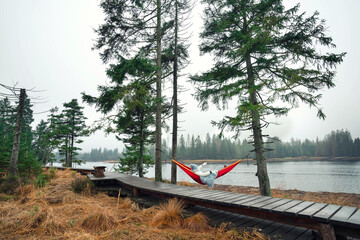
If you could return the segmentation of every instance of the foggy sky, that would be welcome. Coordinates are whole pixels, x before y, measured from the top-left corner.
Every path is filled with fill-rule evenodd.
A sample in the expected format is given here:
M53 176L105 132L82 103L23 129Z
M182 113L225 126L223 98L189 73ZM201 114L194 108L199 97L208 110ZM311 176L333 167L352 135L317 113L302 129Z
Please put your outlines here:
M80 93L84 91L89 94L97 96L97 86L105 84L108 80L105 74L106 67L101 61L97 51L91 50L96 35L93 30L99 26L103 21L104 16L96 0L0 0L0 82L7 85L13 85L17 82L17 87L47 91L28 94L32 97L40 97L34 104L34 113L40 113L56 106L61 107L64 102L68 102L75 98L81 99ZM316 109L311 109L306 105L302 105L297 109L291 110L288 116L272 120L280 124L263 130L264 133L279 137L283 140L287 141L291 138L303 139L307 138L313 140L317 137L322 138L333 130L348 129L351 133L353 138L360 137L360 108L358 104L360 85L360 29L358 25L360 21L360 0L354 0L340 1L336 0L288 0L284 2L286 6L292 6L298 2L301 2L301 11L306 11L309 15L318 9L320 17L326 20L327 34L332 37L338 48L328 50L336 53L347 52L344 62L338 66L335 80L336 88L322 90L323 97L321 101L321 106L327 117L325 121L316 118ZM190 134L199 135L204 138L206 133L215 134L220 132L210 124L210 120L220 120L224 115L233 113L236 105L232 103L227 111L218 111L212 106L208 112L201 112L192 96L193 89L186 76L179 79L189 90L179 95L181 103L185 104L185 112L179 116L181 130L178 134ZM211 65L211 57L207 56L200 57L198 48L199 40L197 36L202 23L199 19L202 9L198 7L193 10L194 17L192 45L190 49L192 64L183 72L192 74L209 69ZM99 132L93 136L85 138L82 147L84 151L88 151L92 148L122 148L122 144L112 135L104 137L103 133ZM85 108L84 113L88 117L87 125L102 116L92 108L81 103ZM46 119L48 113L34 114L35 122L34 126L42 119ZM171 141L170 133L163 133L166 140ZM245 133L239 139L249 136ZM170 84L166 84L165 88L170 88ZM0 92L6 92L1 87Z

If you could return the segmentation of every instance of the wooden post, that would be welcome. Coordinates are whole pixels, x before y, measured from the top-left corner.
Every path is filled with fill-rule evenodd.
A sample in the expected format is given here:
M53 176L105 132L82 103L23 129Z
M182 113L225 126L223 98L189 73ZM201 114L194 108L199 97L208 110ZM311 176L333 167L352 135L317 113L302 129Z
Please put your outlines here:
M94 166L94 171L95 169L94 174L94 176L97 177L105 177L104 173L105 171L106 166Z
M10 164L10 173L12 176L16 176L18 171L18 159L20 146L21 130L21 126L23 114L24 104L26 93L25 89L20 89L20 95L18 107L17 112L17 116L15 130L12 152Z
M134 187L132 191L132 197L138 197L139 193L138 189Z
M323 240L336 240L336 238L333 226L329 224L320 224L320 232L319 230L320 235Z

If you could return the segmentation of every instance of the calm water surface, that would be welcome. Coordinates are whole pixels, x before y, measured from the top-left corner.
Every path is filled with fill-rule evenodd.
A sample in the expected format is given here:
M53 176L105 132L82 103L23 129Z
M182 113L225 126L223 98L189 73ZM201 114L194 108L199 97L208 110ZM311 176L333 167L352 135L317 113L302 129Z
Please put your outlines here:
M324 191L331 192L338 192L355 193L360 194L360 161L289 161L285 162L267 162L270 183L272 188L287 189L293 189L318 192ZM222 184L258 187L258 180L255 175L256 171L256 165L252 164L248 164L245 162L241 162L230 172L215 181L216 184ZM88 162L79 166L82 168L91 168L97 165L103 165L107 166L106 171L113 171L114 164L99 162ZM170 179L171 163L163 165L163 179ZM194 181L178 167L178 181L190 181ZM203 170L217 170L223 168L224 164L209 164ZM154 168L150 168L145 176L148 177L154 177Z

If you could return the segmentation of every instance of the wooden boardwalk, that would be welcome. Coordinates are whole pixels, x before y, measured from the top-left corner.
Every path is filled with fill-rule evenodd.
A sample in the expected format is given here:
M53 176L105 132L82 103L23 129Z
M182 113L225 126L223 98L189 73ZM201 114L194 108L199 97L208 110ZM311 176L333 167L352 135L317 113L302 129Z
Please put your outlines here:
M274 236L281 236L281 239L316 239L316 234L324 239L346 239L346 236L356 238L360 238L360 210L352 207L287 199L274 198L221 191L188 187L156 182L121 173L110 173L106 172L105 177L99 178L89 175L88 176L95 184L99 188L110 190L116 190L123 188L130 190L134 197L141 195L148 195L160 198L171 198L176 197L182 199L190 205L194 206L195 211L202 211L206 213L214 223L218 222L231 222L234 227L242 228L249 227L256 227L265 233Z

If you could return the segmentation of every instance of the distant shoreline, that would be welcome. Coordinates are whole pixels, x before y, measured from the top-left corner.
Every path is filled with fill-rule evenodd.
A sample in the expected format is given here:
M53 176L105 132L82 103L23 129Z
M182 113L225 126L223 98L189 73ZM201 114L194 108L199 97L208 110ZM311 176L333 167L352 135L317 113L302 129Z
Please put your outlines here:
M287 157L285 158L272 158L266 159L266 161L271 162L300 161L360 161L360 157L337 157L333 158L325 157ZM203 159L191 160L185 159L187 160L178 159L178 161L185 163L198 163L202 162L215 163L225 163L234 162L238 160L240 159L225 159L227 160L219 159ZM115 163L119 163L119 161L117 160L108 160L104 161L87 161L90 162L96 162ZM249 162L256 161L253 159L243 159L244 163L246 161L251 161ZM166 163L171 163L170 159L162 162Z
M271 162L276 162L305 161L360 161L360 157L337 157L333 158L325 157L288 157L284 158L272 158L266 159L266 161ZM215 163L225 163L234 162L240 159L229 159L225 160L215 159L201 159L199 160L177 160L184 163L198 163L202 162ZM251 162L255 162L257 160L251 159L243 159L243 162L247 161ZM170 163L172 162L167 160L165 163Z

